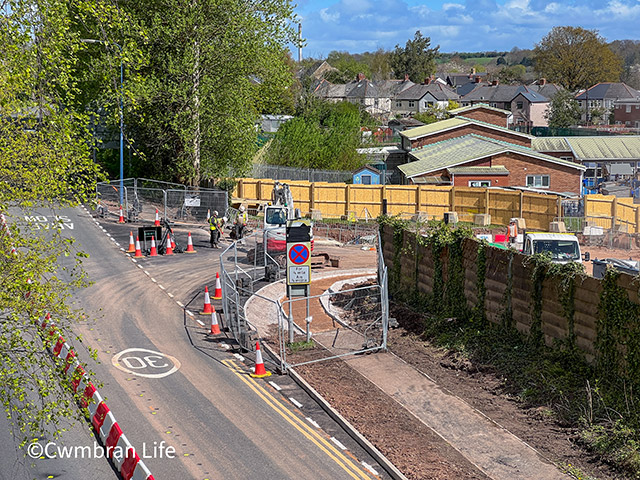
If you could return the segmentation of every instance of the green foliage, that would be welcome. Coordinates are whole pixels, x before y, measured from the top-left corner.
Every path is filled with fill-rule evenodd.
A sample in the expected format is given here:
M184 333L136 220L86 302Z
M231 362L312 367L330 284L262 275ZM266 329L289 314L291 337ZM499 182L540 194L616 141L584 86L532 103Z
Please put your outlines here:
M604 456L609 462L619 466L624 470L635 475L629 478L640 479L640 440L638 436L638 432L631 428L622 421L618 420L611 424L601 425L592 425L580 432L580 439L593 451L600 455Z
M486 250L488 245L486 241L482 241L478 243L478 248L476 260L476 303L474 307L472 317L475 322L481 325L486 324L486 309L485 305L486 297L486 282L487 254Z
M526 69L523 65L519 65L507 66L502 68L498 73L498 78L501 83L508 84L521 84L524 80L526 73Z
M391 55L390 64L396 78L402 78L406 73L414 83L421 83L433 73L435 72L435 58L438 53L439 47L430 48L431 41L430 37L423 37L419 29L415 34L413 40L408 40L403 48L397 45Z
M565 128L579 123L581 115L581 110L578 103L571 92L566 90L560 90L551 102L550 107L546 113L545 111L545 117L548 121L550 128Z
M35 322L49 312L64 338L79 347L82 341L73 331L73 322L82 315L71 307L70 297L73 291L88 284L81 268L81 261L86 255L77 250L72 239L62 235L60 209L74 206L93 197L96 180L104 180L100 170L90 159L89 119L85 109L77 109L80 90L77 71L82 51L87 47L80 38L109 38L115 29L125 28L126 20L112 4L78 0L67 2L29 1L14 0L4 4L0 42L0 200L0 211L7 219L8 228L0 227L0 376L0 402L9 418L16 443L23 443L40 435L45 427L55 438L79 412L72 402L74 397L65 374L52 360L46 348L46 333L36 327ZM48 229L39 232L28 220L35 211L52 219Z
M573 91L583 88L587 88L599 82L618 81L622 70L622 61L608 46L603 38L599 36L597 30L588 30L578 27L563 26L554 28L535 46L535 71L550 81L561 85L568 90Z
M343 170L352 170L362 166L364 159L356 150L362 143L361 127L374 125L371 117L356 105L349 102L329 103L309 96L301 100L298 110L298 116L282 125L277 132L266 153L266 163L304 168Z
M372 74L371 68L366 62L357 60L356 57L346 52L331 51L326 60L331 66L338 70L330 72L324 76L325 79L333 83L347 83L353 81L359 73L363 73L367 78L371 78Z

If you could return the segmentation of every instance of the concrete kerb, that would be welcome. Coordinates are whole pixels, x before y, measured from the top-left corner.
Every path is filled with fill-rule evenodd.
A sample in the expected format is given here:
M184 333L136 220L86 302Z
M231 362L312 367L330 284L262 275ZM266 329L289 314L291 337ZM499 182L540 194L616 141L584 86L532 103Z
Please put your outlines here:
M293 369L289 368L288 373L291 377L338 425L371 456L378 462L393 479L398 480L408 480L389 460L337 411L307 382ZM279 355L274 351L265 343L262 348L279 361Z
M331 306L330 299L330 295L320 297L320 303L327 314L334 320L341 325L347 328L350 326L344 322L340 316L336 308ZM375 275L367 275L365 276L352 278L340 281L333 284L325 291L329 294L338 292L344 285L348 283L369 280L377 277Z

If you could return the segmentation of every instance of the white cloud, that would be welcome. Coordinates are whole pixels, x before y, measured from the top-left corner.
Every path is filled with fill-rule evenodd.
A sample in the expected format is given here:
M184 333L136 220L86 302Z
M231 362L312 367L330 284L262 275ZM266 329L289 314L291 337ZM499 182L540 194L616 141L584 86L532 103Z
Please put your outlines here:
M320 17L323 21L328 23L331 22L337 22L340 18L340 13L338 12L332 13L334 14L329 13L328 8L324 8L319 11L320 15Z
M464 10L465 8L465 6L461 4L455 3L444 3L442 6L443 11L445 11L445 12L449 10L456 9Z

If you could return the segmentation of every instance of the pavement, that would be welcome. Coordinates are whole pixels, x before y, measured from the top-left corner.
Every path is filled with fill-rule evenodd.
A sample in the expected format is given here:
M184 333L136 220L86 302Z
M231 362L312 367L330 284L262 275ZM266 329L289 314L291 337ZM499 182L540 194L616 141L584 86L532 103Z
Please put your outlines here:
M441 387L427 376L388 351L362 356L342 356L344 361L410 412L490 478L498 480L529 479L548 480L569 478L533 448L500 425L490 419L458 397ZM284 298L286 294L284 280L262 288L246 303L245 310L248 321L260 331L268 331L277 321L277 315L268 314L276 310L266 306ZM315 273L311 282L336 276L335 291L346 277L352 279L371 275L372 269L362 269ZM345 334L341 334L343 341L338 345L332 346L333 332L316 332L313 339L335 354L344 354L348 348L344 343ZM362 347L362 338L353 334L352 352Z

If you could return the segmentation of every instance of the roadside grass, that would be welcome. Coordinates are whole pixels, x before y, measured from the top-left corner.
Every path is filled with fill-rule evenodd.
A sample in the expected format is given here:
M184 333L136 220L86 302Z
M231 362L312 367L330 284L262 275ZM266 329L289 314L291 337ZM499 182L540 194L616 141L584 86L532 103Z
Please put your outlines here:
M297 341L299 342L295 342L287 344L287 345L292 353L294 353L305 350L310 350L315 348L315 343L312 341L306 342L308 341Z
M626 478L640 479L640 413L629 407L629 397L633 392L626 391L615 376L604 376L586 361L580 351L559 341L553 348L536 346L514 329L507 329L495 324L479 324L463 319L424 316L424 331L422 336L436 346L453 351L479 366L490 367L502 381L503 392L516 398L526 407L541 407L561 425L579 429L579 442L588 450L600 456L606 462L622 472ZM589 476L584 475L573 467L574 471L567 469L574 477L589 480Z

